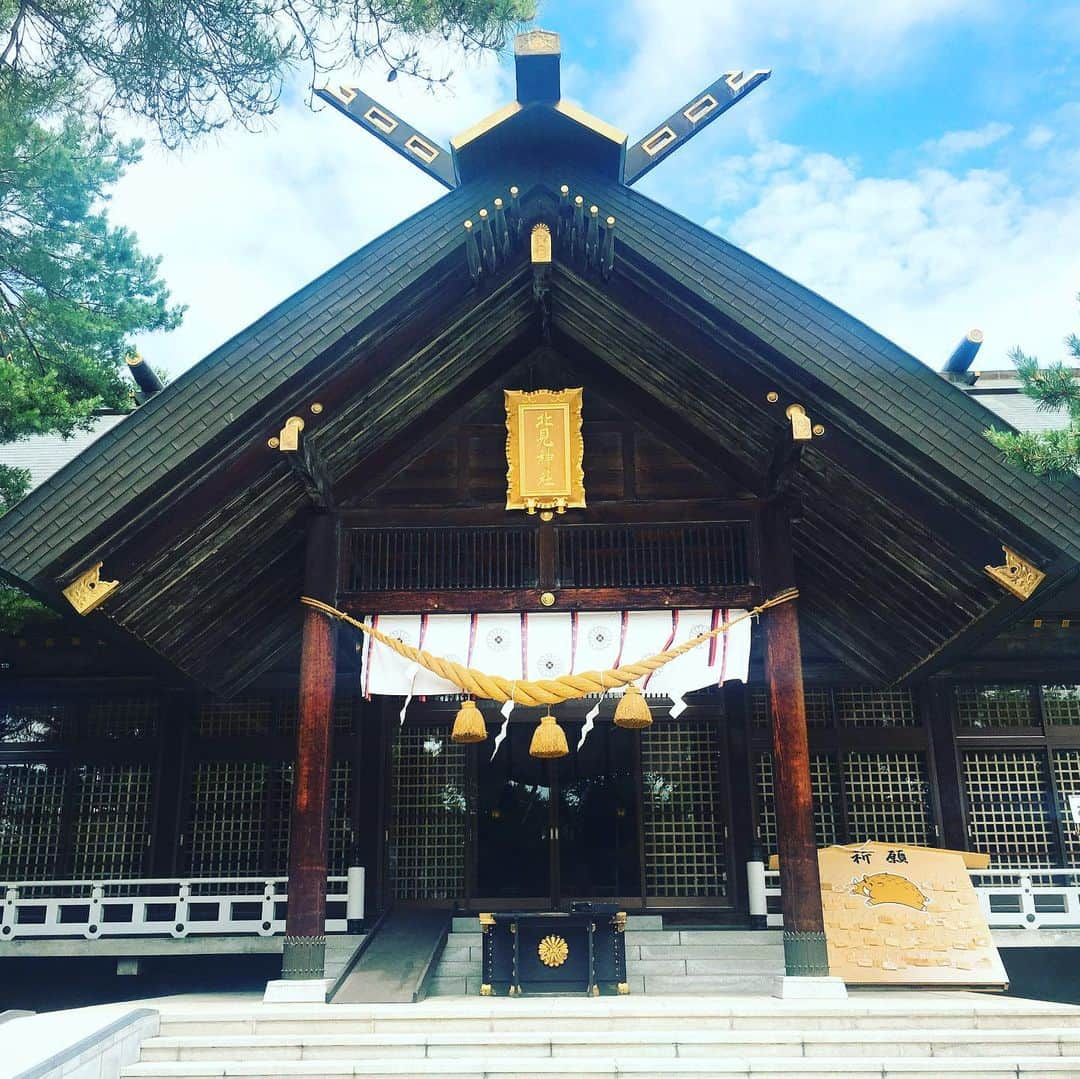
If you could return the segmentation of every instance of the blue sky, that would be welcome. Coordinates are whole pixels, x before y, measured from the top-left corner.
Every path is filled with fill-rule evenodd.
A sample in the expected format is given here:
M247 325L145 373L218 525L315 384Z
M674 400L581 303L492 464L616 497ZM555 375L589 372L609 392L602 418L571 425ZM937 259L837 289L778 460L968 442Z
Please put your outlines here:
M562 34L564 95L639 138L723 71L771 67L773 78L641 182L640 189L779 267L937 367L966 330L977 325L987 334L978 367L1007 367L1006 351L1018 343L1047 361L1064 357L1062 339L1080 320L1080 64L1080 3L982 0L759 0L755 3L548 0L537 24ZM268 131L228 133L174 155L151 148L118 189L112 216L137 230L146 249L163 255L163 274L189 311L181 331L140 342L150 360L181 371L325 268L439 195L440 188L331 110L308 111L299 82ZM358 84L431 135L444 141L513 97L511 57L464 60L436 49L434 59L455 69L450 90L433 96L403 78L389 85L382 70L341 71L339 81Z

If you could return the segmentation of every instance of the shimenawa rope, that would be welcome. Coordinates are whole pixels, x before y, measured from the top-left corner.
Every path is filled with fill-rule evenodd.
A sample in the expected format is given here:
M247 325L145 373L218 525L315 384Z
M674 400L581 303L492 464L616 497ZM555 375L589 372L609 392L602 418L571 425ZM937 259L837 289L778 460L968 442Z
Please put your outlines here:
M339 619L355 627L408 660L445 679L475 697L502 702L510 700L525 706L551 705L624 686L663 666L708 640L722 634L741 621L756 617L765 611L797 598L799 590L792 588L779 593L763 603L714 629L648 658L613 669L564 675L557 678L531 681L513 680L483 672L415 648L385 634L330 605L306 596L301 597L302 603L330 617Z

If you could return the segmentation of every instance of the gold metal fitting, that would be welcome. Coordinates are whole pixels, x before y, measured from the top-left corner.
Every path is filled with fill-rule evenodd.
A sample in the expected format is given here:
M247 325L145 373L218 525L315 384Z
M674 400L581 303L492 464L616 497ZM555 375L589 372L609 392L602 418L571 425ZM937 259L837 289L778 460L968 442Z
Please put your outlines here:
M310 406L310 410L312 414L316 415L320 415L324 410L324 406L319 402L313 402Z
M812 425L804 407L800 404L794 403L787 407L785 414L791 423L792 431L792 437L794 441L810 441L813 435Z
M278 437L274 436L268 438L267 443L268 447L272 449L278 449L280 445L280 441Z
M519 193L519 187L512 185L509 189L509 193L512 198L518 197Z
M825 434L825 429L824 425L820 424L815 424L812 429L812 433L815 437L819 437Z
M501 197L496 197L494 200L494 206L498 209L503 207L503 201Z
M767 403L776 404L779 400L779 393L775 391L769 391L766 396Z
M565 196L569 194L569 186L565 184L560 186L560 193Z
M305 424L302 417L294 415L288 418L279 434L279 449L284 452L295 452L299 450L300 433L304 430Z
M545 510L539 514L541 520L545 522L549 522L553 520L554 513L550 510Z
M550 591L544 591L540 597L540 603L545 607L550 607L554 606L556 599L555 594Z

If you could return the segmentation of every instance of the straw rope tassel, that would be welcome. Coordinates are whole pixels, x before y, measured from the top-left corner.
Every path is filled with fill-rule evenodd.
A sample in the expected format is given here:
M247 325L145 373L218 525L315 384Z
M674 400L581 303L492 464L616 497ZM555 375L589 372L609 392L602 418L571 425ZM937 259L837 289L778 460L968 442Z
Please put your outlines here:
M799 590L792 588L779 593L762 604L725 623L682 644L637 662L601 672L595 671L564 675L558 678L529 681L514 680L486 673L420 650L388 636L322 601L302 595L301 602L331 617L337 618L355 627L408 660L417 663L430 672L449 681L471 696L502 702L512 700L518 704L532 707L557 704L628 684L656 670L708 640L721 635L740 622L757 616L765 611L797 598Z

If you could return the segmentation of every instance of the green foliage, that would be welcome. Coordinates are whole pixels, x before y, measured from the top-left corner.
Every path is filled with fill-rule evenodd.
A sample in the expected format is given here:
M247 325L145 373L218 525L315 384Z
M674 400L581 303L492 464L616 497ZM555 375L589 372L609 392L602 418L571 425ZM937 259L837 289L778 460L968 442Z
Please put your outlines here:
M58 432L65 435L88 425L96 407L123 407L130 402L131 383L120 369L133 333L175 328L183 312L168 304L168 291L157 275L159 259L141 254L131 231L110 226L104 208L109 188L138 157L138 144L119 141L104 128L92 129L71 112L56 118L49 99L20 92L0 96L0 441L7 442L35 433Z
M1049 411L1067 410L1069 418L1067 426L1061 429L1038 433L1003 431L990 428L985 435L1002 453L1005 460L1038 475L1060 478L1080 470L1080 383L1073 368L1080 365L1080 337L1071 333L1065 340L1074 367L1059 361L1046 367L1040 367L1037 359L1016 348L1010 354L1026 395L1037 402L1040 410Z
M118 141L104 126L91 127L43 91L0 76L0 443L45 433L70 434L91 424L95 408L129 406L133 386L122 369L134 333L175 328L183 312L168 303L168 292L158 277L158 260L140 253L133 233L110 225L105 210L110 188L138 157L138 143ZM13 588L0 588L0 628L16 632L26 620L45 616L43 607ZM0 512L5 512L26 493L29 477L24 471L0 465Z
M143 117L153 123L166 145L174 146L235 120L250 127L276 110L289 70L300 64L309 68L313 79L344 64L353 67L373 59L384 64L393 76L400 71L432 82L446 81L447 73L435 75L423 56L445 42L469 50L501 49L511 31L534 16L533 0L230 0L225 3L185 0L62 0L44 5L36 0L0 0L0 56L10 75L26 85L46 88L53 98L60 87L69 100L106 116L114 110Z

